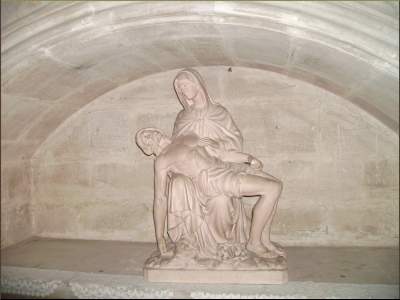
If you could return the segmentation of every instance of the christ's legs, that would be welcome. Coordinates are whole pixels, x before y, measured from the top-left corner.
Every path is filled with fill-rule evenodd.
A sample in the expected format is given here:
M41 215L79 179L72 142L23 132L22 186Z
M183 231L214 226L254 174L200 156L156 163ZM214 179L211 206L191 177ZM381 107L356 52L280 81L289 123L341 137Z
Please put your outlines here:
M270 240L270 232L273 218L276 211L278 200L282 190L282 183L276 179L272 180L268 178L255 175L248 175L250 174L240 176L240 188L242 196L251 196L260 195L260 198L254 206L249 240L247 246L248 250L260 255L265 255L267 249L278 254L285 254L275 246ZM267 231L267 237L265 247L262 242L262 233L265 228Z
M253 175L257 175L268 179L272 181L280 182L281 181L277 178L261 170L253 170ZM266 225L266 228L270 228L272 224L273 219L276 213L278 202L276 200L272 214L272 216L269 220ZM277 248L279 253L285 256L286 256L286 254L283 249L284 248L277 243L271 241L273 247ZM270 239L270 230L267 231L267 237L269 241Z
M282 246L275 242L272 242L270 239L270 234L272 222L274 217L276 213L278 202L278 198L277 201L275 203L272 214L267 223L265 226L265 227L267 230L267 241L270 241L270 245L266 245L268 249L275 251L277 253L286 257L286 253L283 248Z

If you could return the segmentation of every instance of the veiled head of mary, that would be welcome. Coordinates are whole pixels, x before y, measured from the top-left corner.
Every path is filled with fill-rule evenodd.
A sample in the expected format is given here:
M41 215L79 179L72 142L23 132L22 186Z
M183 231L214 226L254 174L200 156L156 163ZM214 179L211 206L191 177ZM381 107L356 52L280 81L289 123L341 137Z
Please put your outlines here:
M177 96L186 111L194 105L196 101L198 102L203 101L204 107L208 104L213 102L208 94L203 80L200 74L196 70L190 69L184 69L178 73L174 80L174 86ZM196 104L201 104L200 102Z

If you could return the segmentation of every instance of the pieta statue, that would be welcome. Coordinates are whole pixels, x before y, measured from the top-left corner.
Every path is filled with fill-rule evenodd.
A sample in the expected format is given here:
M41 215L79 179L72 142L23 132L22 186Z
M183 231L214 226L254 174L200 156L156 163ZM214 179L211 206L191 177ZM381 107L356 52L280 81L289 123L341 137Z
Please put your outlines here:
M178 73L173 83L178 98L183 107L176 118L172 136L167 136L158 128L142 128L136 134L135 139L137 144L144 154L155 156L154 167L154 201L153 212L157 249L146 262L144 270L145 276L149 281L251 283L282 283L287 281L287 267L286 254L282 246L270 240L271 226L282 190L282 181L263 171L263 162L251 155L242 151L243 137L227 109L212 99L208 93L202 78L196 70L186 69ZM247 220L241 196L259 196L252 210L251 221Z

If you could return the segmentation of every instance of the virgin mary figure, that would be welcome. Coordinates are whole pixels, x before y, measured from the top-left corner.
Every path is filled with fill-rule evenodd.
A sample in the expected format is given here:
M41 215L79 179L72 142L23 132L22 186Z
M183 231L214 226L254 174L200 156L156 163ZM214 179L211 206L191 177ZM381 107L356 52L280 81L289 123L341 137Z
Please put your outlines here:
M210 199L206 199L198 193L191 179L180 174L172 174L168 192L168 234L174 243L183 243L193 249L198 257L229 258L239 256L247 238L246 219L241 199L228 197L223 194ZM184 69L177 74L174 81L174 87L178 98L183 107L175 121L172 138L187 135L195 134L201 138L205 138L216 147L220 147L226 150L242 151L243 138L233 119L225 107L216 102L211 98L199 73L192 69Z

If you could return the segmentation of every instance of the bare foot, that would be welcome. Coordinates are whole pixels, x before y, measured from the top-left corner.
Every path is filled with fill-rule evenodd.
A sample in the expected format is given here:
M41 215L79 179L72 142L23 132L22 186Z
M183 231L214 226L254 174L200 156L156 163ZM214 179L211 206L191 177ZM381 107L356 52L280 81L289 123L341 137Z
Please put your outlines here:
M278 244L274 242L271 242L265 245L268 250L277 254L277 256L282 256L286 258L287 256L286 252L284 251L283 247Z
M283 246L276 242L271 241L271 242L278 250L283 251L284 251L284 250Z
M173 250L169 249L167 249L167 247L165 239L160 239L158 242L158 247L162 258L169 258L173 257L174 253Z
M280 255L273 251L270 251L265 247L261 244L255 245L249 243L246 245L246 249L259 257L264 258L275 258L279 256Z
M168 250L164 252L161 252L161 257L164 258L171 258L175 255L174 254L173 250Z

